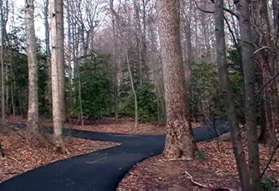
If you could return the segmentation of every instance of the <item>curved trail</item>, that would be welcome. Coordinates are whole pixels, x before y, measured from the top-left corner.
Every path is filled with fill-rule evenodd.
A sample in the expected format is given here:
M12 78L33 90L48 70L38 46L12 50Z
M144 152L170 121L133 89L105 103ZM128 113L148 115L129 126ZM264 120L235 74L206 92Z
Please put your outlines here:
M65 133L75 137L86 139L103 141L118 142L122 144L115 147L60 161L38 168L20 175L0 184L0 191L112 191L116 189L118 184L128 171L137 163L145 159L159 154L163 151L164 143L164 136L125 135L121 134L100 133L80 131L78 130L66 130ZM229 131L227 127L219 125L217 130L212 131L212 128L206 128L206 127L194 129L194 136L196 141L203 141L211 139Z

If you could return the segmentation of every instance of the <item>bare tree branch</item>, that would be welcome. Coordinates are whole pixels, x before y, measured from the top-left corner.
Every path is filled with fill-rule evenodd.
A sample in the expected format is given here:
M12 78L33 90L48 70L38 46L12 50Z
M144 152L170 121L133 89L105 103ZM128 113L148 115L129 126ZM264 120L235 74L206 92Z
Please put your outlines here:
M196 1L197 0L194 0L194 2L196 6L197 9L205 13L208 13L213 14L214 12L214 11L202 9L198 4ZM239 15L234 12L231 10L225 7L223 8L224 10L225 11L231 14L237 18L239 21ZM210 1L213 2L214 4L214 1Z

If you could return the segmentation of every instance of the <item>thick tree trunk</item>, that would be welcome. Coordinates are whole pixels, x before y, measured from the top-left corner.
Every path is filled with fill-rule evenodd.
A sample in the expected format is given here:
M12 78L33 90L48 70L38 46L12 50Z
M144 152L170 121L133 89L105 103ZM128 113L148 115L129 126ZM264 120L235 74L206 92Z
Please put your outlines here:
M30 128L34 131L38 131L38 122L39 118L38 109L38 69L37 65L36 44L36 40L34 22L34 1L32 0L26 0L26 25L27 43L28 65L28 75L29 83L28 90L29 88L28 101L28 124Z
M224 5L224 0L215 0L215 28L216 46L218 71L219 75L220 88L221 96L225 98L225 106L228 118L232 126L232 139L234 154L236 159L242 190L249 190L249 174L248 167L246 162L244 150L242 145L240 128L239 128L232 94L231 85L229 81L228 73L228 69L226 57L225 33L224 28L224 13L223 9Z
M180 29L179 0L157 0L158 21L161 49L161 53L163 65L164 80L166 105L167 121L167 134L164 154L167 159L172 160L182 159L187 160L192 160L194 157L194 146L193 139L190 127L189 128L187 120L186 97L186 87L183 68L182 51L180 41Z
M241 43L242 59L244 75L245 87L245 119L246 123L245 125L248 131L248 157L250 177L251 188L250 189L254 191L258 190L259 186L259 177L260 173L259 164L259 153L258 142L256 118L256 99L255 95L256 77L256 63L254 63L253 48L252 32L251 27L250 0L240 0L239 6L240 16L240 29Z
M56 40L57 40L56 44L57 52L58 72L59 85L59 89L61 109L61 113L63 122L65 122L66 118L65 99L65 73L64 64L65 60L64 53L64 7L63 0L56 0L56 5L57 9L56 14L57 23L56 21L57 33Z
M53 116L54 138L55 143L59 147L63 147L62 136L62 130L64 123L64 99L64 53L63 48L64 50L63 43L64 39L63 26L63 0L50 0L51 10L51 31L52 47L51 62L52 84L52 105L53 113L52 111Z

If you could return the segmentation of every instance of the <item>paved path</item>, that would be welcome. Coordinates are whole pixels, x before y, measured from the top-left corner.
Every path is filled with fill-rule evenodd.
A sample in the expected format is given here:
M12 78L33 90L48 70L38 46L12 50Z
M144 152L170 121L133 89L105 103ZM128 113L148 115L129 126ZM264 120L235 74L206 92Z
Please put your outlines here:
M66 130L65 133L75 137L93 140L117 142L122 144L119 146L103 150L61 161L56 162L36 169L15 177L7 181L0 184L0 191L111 191L115 190L118 184L128 171L137 163L145 159L159 154L163 151L164 143L164 136L142 136L104 133L97 133L74 130ZM194 136L197 141L204 141L216 137L216 131L211 128L205 128L194 129ZM227 132L229 129L221 125L218 128L218 135Z

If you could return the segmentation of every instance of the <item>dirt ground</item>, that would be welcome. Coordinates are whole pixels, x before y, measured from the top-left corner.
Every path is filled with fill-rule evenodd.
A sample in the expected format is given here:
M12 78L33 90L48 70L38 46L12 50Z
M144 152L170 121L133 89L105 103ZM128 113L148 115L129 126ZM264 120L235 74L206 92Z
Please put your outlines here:
M127 134L148 135L161 135L165 134L165 129L163 125L155 124L148 124L140 123L136 129L134 126L134 121L129 119L123 119L116 121L110 119L106 119L108 120L104 120L95 122L88 123L83 126L79 125L72 125L68 124L68 127L71 128L88 131L114 133Z
M212 142L208 143L202 143L198 144L200 151L197 155L197 160L189 162L181 161L166 161L161 155L147 160L135 166L133 170L122 181L119 186L118 191L186 191L192 191L235 190L239 190L239 184L237 174L236 165L232 151L231 143L227 142L220 142L218 147L217 142ZM267 172L267 176L276 178L279 182L279 161L273 161ZM261 163L263 168L266 165L269 158L269 153L267 148L261 146ZM275 158L279 159L279 152Z
M84 126L79 125L78 122L76 122L72 121L67 127L81 130L97 132L117 133L124 134L148 135L163 135L166 133L165 126L161 124L143 123L139 123L137 128L134 127L134 122L132 119L126 118L124 119L120 119L116 121L112 119L108 119L97 121L86 121ZM200 125L198 123L193 123L192 125L194 129Z
M0 157L0 182L2 182L17 175L21 174L32 169L57 161L88 153L107 148L112 147L117 145L116 143L93 141L74 138L65 138L65 147L67 151L66 153L57 152L54 146L51 142L46 139L39 136L31 136L30 133L23 129L19 130L5 130L0 132L0 142L4 152L5 157Z

